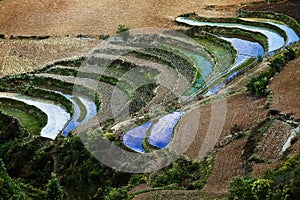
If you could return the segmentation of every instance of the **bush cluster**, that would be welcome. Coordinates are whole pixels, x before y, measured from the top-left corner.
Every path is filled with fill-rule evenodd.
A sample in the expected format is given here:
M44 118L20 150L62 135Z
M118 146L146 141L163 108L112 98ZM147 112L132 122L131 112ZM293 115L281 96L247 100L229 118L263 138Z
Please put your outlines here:
M291 199L298 199L300 195L300 153L291 157L279 168L272 172L267 172L262 178L254 177L248 177L244 179L239 177L235 179L230 183L229 192L229 199L250 200L255 199L260 200L283 199L287 200Z
M278 56L271 60L269 65L270 69L269 70L258 75L250 78L246 86L249 92L250 91L254 95L263 97L270 93L267 87L270 83L270 79L277 73L281 72L284 66L290 61L296 58L296 54L294 50L287 48L287 51L279 56Z

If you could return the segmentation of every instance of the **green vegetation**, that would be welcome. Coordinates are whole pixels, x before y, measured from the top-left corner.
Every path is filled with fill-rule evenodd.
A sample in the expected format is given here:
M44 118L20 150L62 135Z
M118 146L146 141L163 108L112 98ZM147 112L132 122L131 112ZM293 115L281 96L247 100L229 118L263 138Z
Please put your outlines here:
M83 103L81 101L78 97L74 96L73 99L77 104L79 106L80 110L80 115L78 119L77 120L78 122L82 122L86 116L87 114L87 110Z
M20 124L21 123L25 130L26 130L30 133L35 135L39 135L41 131L41 130L47 123L47 115L34 106L29 105L20 101L14 100L12 99L0 98L0 102L1 102L0 106L0 110L7 115L12 116L19 120Z
M71 101L61 94L51 90L44 89L38 88L34 86L32 86L28 88L27 89L24 93L26 95L27 95L35 97L42 97L45 99L47 99L58 103L69 112L71 116L74 114L73 105Z
M249 91L257 96L265 97L268 93L269 95L269 90L267 88L268 84L269 86L270 78L272 77L268 70L267 71L262 73L257 76L253 77L250 78L246 86Z
M30 135L28 133L28 132L24 129L18 119L15 118L11 116L7 115L0 111L0 142L1 140L0 149L0 158L2 158L9 149L11 144L13 144L11 142L13 138L25 138Z
M285 52L280 54L275 57L271 59L270 64L269 63L270 69L267 71L263 72L255 77L251 77L248 82L246 86L249 91L257 96L263 97L270 93L269 92L267 88L270 82L270 80L276 73L280 72L287 63L292 60L296 58L296 54L294 50L290 48L287 48Z
M48 70L47 69L47 73L55 74L59 75L68 76L72 76L80 78L87 78L110 84L111 85L116 86L123 91L129 95L132 91L132 86L126 82L121 80L113 76L108 76L95 73L81 72L80 73L77 69L61 68L52 68Z
M188 33L188 34L201 44L208 52L210 52L215 59L216 64L214 70L217 70L217 72L221 72L225 70L234 63L237 53L236 51L230 42L225 41L211 34L205 32L201 32L196 26L196 28L192 28Z
M45 114L40 112L37 108L15 101L3 99L0 106L0 199L103 199L107 200L120 199L130 199L136 194L153 190L176 189L193 189L202 190L214 166L214 153L199 162L189 160L182 156L169 166L150 174L131 174L121 172L103 165L85 147L78 135L70 135L66 138L59 137L54 141L36 136L46 122ZM31 96L42 97L59 103L71 113L73 109L70 101L56 91L61 91L69 94L74 91L94 99L99 111L101 103L100 94L84 86L79 86L53 78L36 76L39 73L50 73L58 75L88 78L104 82L119 88L129 94L129 112L134 118L143 117L136 120L137 124L149 121L147 107L154 97L157 86L154 78L159 74L158 70L145 68L136 71L137 81L145 80L145 84L133 92L132 86L128 83L119 79L132 69L139 67L136 64L121 60L116 60L106 68L105 75L83 72L78 73L78 69L86 59L82 57L77 59L59 61L31 73L0 78L0 90L17 92ZM279 168L272 172L267 173L264 177L238 178L233 181L230 186L230 199L296 199L299 195L300 175L300 154L290 158ZM188 35L200 42L207 51L212 62L216 61L214 71L218 73L223 72L234 63L237 53L231 43L216 37L211 33L227 36L246 38L260 43L267 49L266 37L261 34L254 33L238 29L223 28L206 26L189 30ZM168 42L158 48L150 48L139 51L132 51L124 56L133 56L166 65L176 70L194 84L196 79L201 75L198 70L185 54L183 46L174 49ZM270 60L270 70L251 78L247 85L248 90L258 96L264 96L268 94L267 86L274 75L282 70L283 66L297 56L293 49L287 49ZM250 173L252 169L251 163L258 161L254 157L257 146L263 135L273 122L271 117L259 123L251 131L247 132L247 140L241 156L245 160L246 173ZM92 131L87 132L87 136L105 138L122 147L121 134L113 134L110 129L115 122L112 117L100 123L104 133L94 136ZM178 108L177 97L170 92L165 95L160 103L168 111ZM273 29L283 34L279 29L273 26L260 23L241 21L237 19L211 19L220 22L232 22L264 27ZM78 121L82 121L88 112L78 97L74 97L81 111ZM130 189L140 184L145 184L152 188L129 194ZM117 33L123 33L123 39L129 39L128 27L124 25L119 25ZM256 60L251 58L236 70L244 70ZM155 150L145 139L143 145L146 152ZM238 125L232 128L232 133L242 130ZM194 13L182 15L197 18ZM66 66L57 68L56 64ZM95 143L89 144L97 147Z
M127 56L131 56L152 61L160 64L166 65L172 68L176 68L173 63L162 57L158 55L152 54L151 52L145 51L134 51L134 50L129 52L125 55Z
M0 194L1 198L6 199L14 199L19 200L26 199L26 195L22 191L20 188L12 179L8 174L5 167L3 162L1 158L0 161Z
M18 119L24 128L30 133L35 135L39 135L42 129L45 124L42 124L37 117L33 116L34 115L29 114L25 111L12 108L8 107L5 107L5 108L1 106L0 110L3 112L7 115L12 116Z
M79 58L72 60L66 60L58 61L53 64L53 66L56 65L68 66L73 67L80 67L82 65L86 58L84 57L79 57Z
M244 179L240 178L236 178L230 183L229 194L229 199L233 199L250 200L254 199L261 200L286 199L287 200L291 199L296 199L300 196L300 154L296 154L287 159L280 167L273 171L266 172L262 178L254 177L248 177Z
M44 81L45 79L43 78L39 79L39 78L35 76L31 76L27 74L23 74L19 75L5 77L0 79L0 91L9 91L27 95L30 96L37 97L41 97L58 103L64 108L72 115L73 115L73 106L72 102L62 95L54 91L48 89L52 88L50 89L56 88L57 91L61 91L58 89L59 87L64 88L60 90L65 90L69 92L72 91L72 90L69 84L66 84L66 87L64 87L62 82L58 81L54 81L53 79L48 79L48 82L52 82L53 84L47 86ZM40 88L36 86L40 86L42 88Z
M136 90L135 91L129 104L129 113L132 115L136 113L146 106L149 101L154 97L154 95L153 90L158 86L154 83L150 83L142 86Z
M55 174L52 174L51 178L48 182L46 186L46 196L45 194L46 199L62 200L63 198L63 192L62 187L61 187Z
M151 176L149 180L151 186L155 188L159 187L167 189L202 189L204 186L213 168L214 156L206 158L199 163L195 161L189 161L182 157L181 157L175 162L171 165Z
M268 50L268 41L267 37L263 34L259 32L255 32L249 31L243 29L237 28L232 28L213 26L209 26L205 25L207 26L201 26L197 28L200 29L198 30L207 32L221 36L228 37L232 37L237 38L244 39L260 43L263 47L266 53Z
M260 11L254 11L256 12L251 11L241 10L238 16L238 17L251 18L264 18L271 19L283 22L289 26L294 30L295 30L299 37L300 35L300 26L295 19L283 14L270 12Z
M117 33L120 33L125 32L129 30L129 27L123 24L120 24L119 26L118 24Z
M237 74L233 77L229 78L231 79L226 79L225 82L227 84L233 79L241 74L242 74L246 71L247 71L254 66L258 64L261 60L261 58L250 57L249 59L234 69L232 72L237 72ZM224 77L226 78L230 76L231 75L225 75Z
M287 36L284 30L283 30L276 26L271 24L258 22L252 21L248 21L237 18L206 18L196 15L191 17L191 18L195 20L207 22L225 23L233 23L246 25L266 28L275 31L281 35L285 40L285 41L287 40Z
M194 81L194 77L196 72L196 70L192 64L186 58L179 54L179 52L174 50L172 51L166 49L160 48L145 48L147 49L143 49L143 51L132 51L127 54L127 55L149 60L162 64L166 65L174 69L177 69L179 73L186 77L188 81L192 83Z

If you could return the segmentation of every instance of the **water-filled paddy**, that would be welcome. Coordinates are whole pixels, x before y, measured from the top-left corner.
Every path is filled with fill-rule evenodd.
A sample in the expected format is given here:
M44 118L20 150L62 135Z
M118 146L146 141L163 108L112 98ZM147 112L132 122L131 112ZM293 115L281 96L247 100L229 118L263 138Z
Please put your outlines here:
M203 22L183 17L180 17L176 18L176 21L187 24L193 26L206 26L204 25L213 26L223 27L234 28L238 28L254 32L259 32L265 35L268 39L268 45L269 47L268 52L271 52L281 48L285 46L285 41L283 37L278 33L272 30L266 28L240 24L232 23L225 23L207 22Z
M282 23L278 21L274 20L259 18L239 18L246 21L254 21L258 22L267 23L276 26L285 31L285 32L287 36L287 40L286 45L289 45L295 42L299 41L299 37L293 29Z
M51 102L40 99L19 94L13 93L0 93L0 97L3 98L8 98L24 102L24 103L35 106L47 115L47 123L45 127L42 130L40 135L47 138L54 139L56 138L58 134L62 131L65 125L70 119L70 114L60 107Z
M142 145L144 139L148 130L152 124L152 122L148 122L144 124L129 131L125 133L123 137L123 141L124 145L131 149L131 150L135 151L139 153L144 153L145 151Z
M202 22L186 18L179 17L176 21L195 26L204 26L204 25L243 29L245 30L264 34L268 40L268 52L264 52L263 46L257 42L250 41L245 39L221 37L224 40L229 41L237 52L235 61L232 55L235 51L231 49L229 50L217 42L211 44L211 39L203 39L203 41L209 43L204 45L201 41L192 41L176 36L167 36L171 38L163 38L163 50L148 49L149 52L156 56L148 56L149 61L142 64L142 71L135 71L130 83L141 82L136 80L137 77L143 80L153 80L156 76L159 77L157 72L164 72L167 70L159 70L154 73L146 73L144 67L152 62L152 66L159 61L164 64L170 62L175 65L176 70L180 69L182 71L177 71L189 78L190 87L186 86L184 88L187 92L183 94L192 98L200 94L206 96L216 93L220 88L224 86L224 79L235 76L239 67L243 67L253 62L257 57L262 56L266 53L275 51L289 44L299 40L297 34L290 28L281 23L265 19L244 19L242 20L257 21L273 25L278 27L285 31L287 36L287 41L278 33L268 28L232 23L224 23ZM65 137L78 126L85 123L97 114L96 104L90 99L78 96L75 101L74 96L60 93L73 103L74 115L70 120L70 114L52 102L44 102L39 99L17 95L7 96L5 97L15 99L37 107L47 114L48 122L41 132L41 136L53 139L62 131ZM166 148L172 139L176 125L184 113L182 112L174 112L169 114L162 116L155 121L150 121L125 133L123 137L123 144L137 153L145 153L143 143L158 148ZM113 78L124 78L129 74L128 70L122 71L125 66L119 63L107 68ZM96 73L95 69L99 70L99 65L82 72ZM110 58L115 61L117 59L109 54L100 54L106 58ZM131 63L130 56L124 56L128 61L125 62ZM149 37L140 37L148 42ZM61 78L69 78L75 78L72 75ZM190 70L186 67L195 67L196 69ZM178 77L174 75L174 84ZM123 69L117 73L115 72L119 68ZM51 76L48 74L44 74L46 77ZM54 72L53 76L58 77ZM166 79L171 79L169 75ZM144 59L141 55L140 60ZM162 83L162 77L159 82ZM177 82L181 83L178 78ZM156 67L164 67L164 65ZM68 69L73 69L69 66ZM124 48L119 46L120 49ZM109 103L114 104L114 102Z
M196 78L193 84L186 92L188 95L192 94L200 88L205 82L205 81L208 77L213 71L213 66L211 62L203 56L202 55L198 55L194 53L190 52L187 52L186 55L192 59L195 63L195 65L197 68L198 73L199 77L196 77Z
M264 54L264 50L262 46L258 42L254 42L242 39L236 38L232 38L220 37L223 39L230 42L237 51L238 53L235 64L229 69L231 70L239 66L248 60L249 58L254 57L262 56Z
M185 112L174 112L160 118L159 121L152 126L150 134L148 140L149 144L150 144L153 146L160 148L165 148L170 142L171 141L175 125L176 125L178 121L184 113Z
M148 139L148 143L153 146L159 148L165 148L171 141L173 135L174 129L179 120L184 113L185 112L177 111L179 112L174 112L166 115L160 118L159 118L158 122L154 123L152 122L148 122L129 131L125 133L123 137L123 144L132 150L139 153L145 153L145 151L142 145L144 140L145 139L146 139L147 132L150 132Z
M79 96L78 98L81 102L85 108L86 112L84 117L83 120L79 120L80 117L82 113L80 112L82 112L79 105L78 104L73 98L73 96L66 94L62 94L73 103L74 109L74 116L64 129L63 134L64 137L68 136L68 134L78 126L85 123L92 118L97 114L97 109L95 103L89 99L84 97Z

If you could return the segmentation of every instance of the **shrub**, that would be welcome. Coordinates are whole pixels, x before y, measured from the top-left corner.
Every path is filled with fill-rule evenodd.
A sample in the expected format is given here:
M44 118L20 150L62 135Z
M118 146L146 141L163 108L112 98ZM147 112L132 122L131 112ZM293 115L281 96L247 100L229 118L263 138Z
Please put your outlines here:
M123 24L120 24L119 26L118 24L117 33L120 33L125 32L129 30L129 27Z
M255 199L265 199L268 194L270 190L270 186L272 182L271 180L259 178L259 179L254 182L253 181L251 192L252 190L253 196L254 194Z
M264 72L259 75L255 77L251 77L248 82L246 86L249 91L257 96L261 96L262 97L266 96L269 92L267 88L268 85L270 80L271 76L269 71L265 72Z
M110 132L106 132L105 134L104 132L104 137L109 140L112 141L116 140L115 139L115 138L114 134Z
M128 191L128 187L124 186L125 187L117 188L112 188L109 192L105 197L104 200L115 200L124 199L128 199L128 194L127 196Z
M273 76L276 73L281 72L284 66L290 61L296 58L296 54L294 50L289 48L287 48L287 51L283 54L278 57L277 57L270 61L269 67L270 66L271 68L271 72Z
M300 154L298 154L293 156L284 162L283 165L274 171L266 173L263 178L259 178L255 177L243 179L238 177L231 182L229 188L229 199L239 199L243 200L250 199L268 200L275 199L298 199L300 195L300 165L299 167L300 159Z

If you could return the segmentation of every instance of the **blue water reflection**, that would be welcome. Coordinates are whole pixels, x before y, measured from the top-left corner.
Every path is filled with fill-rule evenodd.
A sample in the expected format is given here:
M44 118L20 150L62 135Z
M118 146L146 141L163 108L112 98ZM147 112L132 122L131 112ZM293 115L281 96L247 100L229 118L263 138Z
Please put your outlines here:
M143 153L145 152L143 147L142 144L148 130L152 124L152 122L148 122L144 124L129 131L125 133L125 134L123 137L123 144L132 150L139 153Z
M170 142L171 141L175 125L176 125L178 121L184 113L185 112L174 112L160 118L158 122L154 124L152 128L151 129L150 135L148 139L149 144L150 144L153 146L160 148L165 148Z

